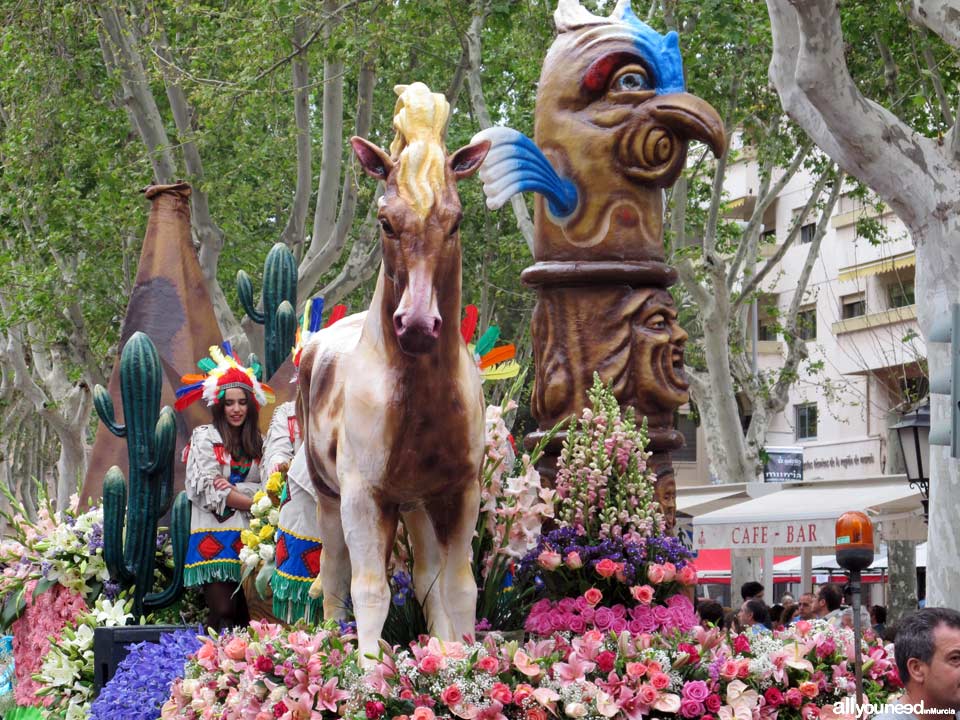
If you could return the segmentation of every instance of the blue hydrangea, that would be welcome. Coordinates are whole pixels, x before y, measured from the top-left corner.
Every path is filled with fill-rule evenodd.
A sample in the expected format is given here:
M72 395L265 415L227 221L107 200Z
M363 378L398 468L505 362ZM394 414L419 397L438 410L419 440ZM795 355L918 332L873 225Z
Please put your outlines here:
M114 676L101 691L91 708L90 720L156 720L159 716L162 705L169 698L171 684L177 678L182 677L188 656L196 652L201 644L197 636L202 632L200 628L172 632L161 636L159 643L142 642L131 646L128 654L118 667Z

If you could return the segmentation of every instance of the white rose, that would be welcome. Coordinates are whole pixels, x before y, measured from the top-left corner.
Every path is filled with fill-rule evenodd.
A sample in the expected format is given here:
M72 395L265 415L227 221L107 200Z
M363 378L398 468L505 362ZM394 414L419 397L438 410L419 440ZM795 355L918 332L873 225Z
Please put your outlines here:
M276 528L279 524L279 512L276 508L272 508L268 514L268 523Z
M274 560L274 546L267 544L261 544L258 546L259 558L267 562Z
M584 717L587 713L587 708L584 703L574 702L565 705L565 714L570 717L579 718Z

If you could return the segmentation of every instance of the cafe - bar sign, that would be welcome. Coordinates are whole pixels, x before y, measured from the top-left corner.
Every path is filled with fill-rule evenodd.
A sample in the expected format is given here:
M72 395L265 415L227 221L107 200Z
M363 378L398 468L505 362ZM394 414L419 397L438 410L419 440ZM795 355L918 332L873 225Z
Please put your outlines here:
M828 519L817 519L770 522L733 522L698 525L695 518L693 537L695 549L718 548L749 549L772 548L826 547L833 546L835 541L835 521Z

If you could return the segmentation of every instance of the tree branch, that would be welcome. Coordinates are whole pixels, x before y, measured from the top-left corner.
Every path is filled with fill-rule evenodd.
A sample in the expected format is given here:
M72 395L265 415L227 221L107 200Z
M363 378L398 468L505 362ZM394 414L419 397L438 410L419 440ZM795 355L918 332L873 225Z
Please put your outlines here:
M370 205L359 234L354 243L347 261L336 277L320 291L327 304L331 305L339 301L372 276L381 259L382 251L376 219L377 202L382 195L383 189L381 184L378 188L374 198Z
M863 96L857 88L846 67L839 13L835 0L767 0L774 41L774 52L770 67L770 76L788 113L826 153L836 160L844 170L867 182L898 214L908 225L914 226L920 219L917 213L931 210L935 203L936 190L931 179L931 166L943 166L943 160L934 143L916 133L891 113Z
M294 200L281 239L295 254L298 259L302 256L305 239L305 222L309 207L312 186L312 147L310 133L309 110L308 104L309 68L306 51L304 47L306 40L306 22L302 16L295 20L293 41L298 53L292 64L292 83L294 91L294 117L297 130L296 151L297 176Z
M911 20L935 33L948 44L955 48L960 48L960 0L912 0L909 10L909 16Z

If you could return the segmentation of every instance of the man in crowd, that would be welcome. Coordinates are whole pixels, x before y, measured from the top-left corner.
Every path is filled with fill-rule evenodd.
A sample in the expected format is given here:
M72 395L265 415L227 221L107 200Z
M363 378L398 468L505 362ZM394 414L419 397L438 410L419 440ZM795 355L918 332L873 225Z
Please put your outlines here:
M878 714L874 720L921 720L916 712L922 702L924 717L944 719L956 715L960 710L960 613L950 608L925 608L905 616L899 621L895 641L895 657L899 674L906 690L894 712Z
M798 612L794 619L813 620L816 616L816 605L817 599L814 594L809 592L801 594L798 604Z
M817 593L816 610L816 614L819 619L826 620L831 626L840 626L842 621L842 608L843 594L839 587L834 583L822 585Z
M744 601L739 612L738 618L742 627L754 634L771 629L770 624L771 619L769 609L762 600L756 598L752 598Z
M761 583L754 581L747 581L741 587L741 596L744 601L754 599L763 600L764 591L764 587Z

